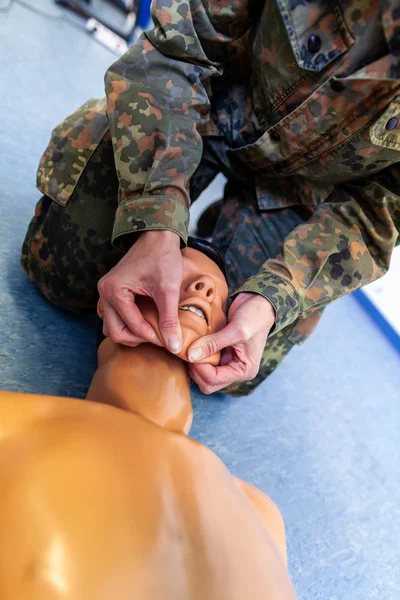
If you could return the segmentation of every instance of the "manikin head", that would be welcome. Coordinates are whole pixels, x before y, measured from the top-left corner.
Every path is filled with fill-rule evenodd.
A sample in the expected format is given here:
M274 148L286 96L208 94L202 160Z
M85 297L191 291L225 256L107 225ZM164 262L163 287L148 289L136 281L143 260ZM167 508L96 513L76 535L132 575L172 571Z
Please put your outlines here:
M178 356L187 362L187 352L192 343L201 337L220 330L226 325L226 307L228 296L228 289L225 277L216 263L202 252L196 249L188 247L182 250L184 269L178 307L178 314L182 332L182 349ZM137 298L137 304L144 317L152 326L161 340L158 322L158 315L155 303L150 299L142 296ZM220 356L216 354L206 360L206 362L218 365Z
M86 398L110 404L139 415L170 430L188 433L192 419L192 409L190 399L189 379L182 359L187 362L187 350L194 341L203 336L218 331L226 325L226 305L228 297L228 290L225 276L215 261L219 257L214 255L214 260L201 251L192 247L182 250L184 271L180 294L178 312L182 333L183 345L178 357L158 346L151 344L143 344L136 348L127 347L113 342L107 337L98 347L98 367ZM144 317L152 326L161 340L158 324L158 314L156 306L151 299L141 296L136 296L136 301ZM217 365L220 358L219 353L203 361ZM102 306L100 301L98 307L99 316L102 317ZM213 257L213 252L205 248L208 254Z
M227 324L226 313L228 294L228 288L225 276L217 262L223 267L223 259L211 245L193 238L189 238L189 243L193 247L186 247L182 252L184 270L178 306L178 314L182 332L182 349L177 356L188 362L187 352L192 343L201 337L220 330ZM162 339L158 323L158 314L156 306L152 299L144 296L136 296L136 303L142 314L156 332L160 340ZM206 362L215 365L219 363L220 355L217 353L201 362ZM102 309L99 303L98 313L102 318Z

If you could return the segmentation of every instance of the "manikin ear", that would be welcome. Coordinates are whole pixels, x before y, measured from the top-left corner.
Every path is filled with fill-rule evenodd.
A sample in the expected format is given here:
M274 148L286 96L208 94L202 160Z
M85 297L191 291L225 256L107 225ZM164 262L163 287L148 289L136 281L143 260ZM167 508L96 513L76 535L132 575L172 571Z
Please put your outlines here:
M103 320L104 316L104 312L102 300L100 299L99 298L97 305L97 313L99 317L99 318Z

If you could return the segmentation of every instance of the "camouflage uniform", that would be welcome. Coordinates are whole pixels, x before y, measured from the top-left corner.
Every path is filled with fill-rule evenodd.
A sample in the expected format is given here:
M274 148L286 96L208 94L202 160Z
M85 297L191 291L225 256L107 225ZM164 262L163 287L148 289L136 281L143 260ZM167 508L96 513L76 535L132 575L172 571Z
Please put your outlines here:
M305 0L153 0L154 29L144 34L106 73L106 99L92 99L56 128L38 169L38 186L43 194L25 240L22 265L52 302L74 309L94 307L97 281L145 230L172 230L186 243L190 204L219 171L228 177L221 215L213 239L226 254L232 292L251 291L267 297L276 309L276 323L265 348L259 375L253 382L230 387L230 393L247 394L275 368L293 345L304 340L314 327L323 308L333 300L383 275L387 271L400 225L400 124L400 0L344 0L328 2Z

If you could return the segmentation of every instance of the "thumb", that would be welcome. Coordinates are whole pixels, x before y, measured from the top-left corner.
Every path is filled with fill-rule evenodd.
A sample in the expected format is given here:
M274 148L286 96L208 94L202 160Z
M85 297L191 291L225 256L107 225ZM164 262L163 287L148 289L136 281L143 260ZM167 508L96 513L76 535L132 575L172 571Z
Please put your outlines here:
M200 338L189 347L188 354L188 358L190 362L196 362L202 359L207 358L227 347L232 346L237 343L243 341L245 337L240 326L234 321L232 321L222 330L213 334Z
M154 298L157 306L159 317L159 324L160 332L166 347L174 354L178 354L181 350L182 346L182 334L178 316L179 290L175 291L169 291L169 292L159 296L158 298Z

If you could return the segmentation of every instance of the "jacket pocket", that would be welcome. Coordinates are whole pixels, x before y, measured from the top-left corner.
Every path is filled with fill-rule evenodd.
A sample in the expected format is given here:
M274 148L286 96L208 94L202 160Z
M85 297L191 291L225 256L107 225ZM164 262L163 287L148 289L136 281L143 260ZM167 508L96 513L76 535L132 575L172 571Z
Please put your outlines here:
M297 168L296 172L312 180L320 182L329 182L333 184L347 182L353 179L372 175L395 163L400 161L400 97L396 96L378 117L367 124L344 141Z
M105 98L98 99L94 98L85 103L53 130L50 141L40 161L37 173L37 186L41 192L64 207L68 202L91 156L108 130L108 122L105 110L106 106Z
M329 183L352 178L357 171L378 170L398 160L397 155L386 155L392 148L379 146L372 143L369 133L370 129L389 107L396 106L399 92L399 82L391 79L368 79L358 73L347 77L330 77L303 102L269 129L254 143L230 151L235 153L237 159L265 178L272 177L282 178L294 175ZM375 168L374 154L382 154L376 157L379 162ZM357 153L358 147L361 152L354 158L351 153Z
M393 150L397 152L400 150L400 96L397 96L390 104L386 110L382 114L371 126L369 130L370 141L375 145ZM395 156L399 156L396 153Z

